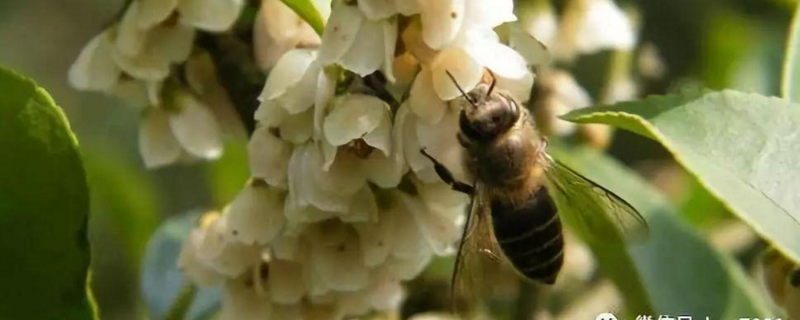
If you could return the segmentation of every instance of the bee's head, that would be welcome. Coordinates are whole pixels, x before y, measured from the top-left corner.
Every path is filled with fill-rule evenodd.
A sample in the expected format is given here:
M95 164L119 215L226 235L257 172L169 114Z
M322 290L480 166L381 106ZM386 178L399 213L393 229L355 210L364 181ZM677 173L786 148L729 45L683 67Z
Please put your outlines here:
M460 116L460 130L469 138L473 140L489 140L494 138L507 131L515 125L520 116L520 110L515 100L510 96L504 92L494 91L495 82L494 78L491 84L480 83L469 93L462 92L462 110Z

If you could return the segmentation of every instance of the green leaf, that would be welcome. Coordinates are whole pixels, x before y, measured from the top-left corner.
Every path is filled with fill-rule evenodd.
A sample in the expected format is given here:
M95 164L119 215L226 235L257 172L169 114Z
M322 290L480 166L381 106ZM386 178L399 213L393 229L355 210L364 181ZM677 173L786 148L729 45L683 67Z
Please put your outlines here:
M0 251L3 257L0 266L0 315L1 319L95 319L96 312L87 284L88 269L90 257L87 229L89 202L87 184L75 137L70 130L66 117L47 93L33 82L14 72L0 67L0 162Z
M612 106L595 107L574 111L562 117L567 120L582 123L604 123L635 132L655 140L671 152L677 161L734 214L747 223L759 234L792 260L800 263L800 198L796 195L800 187L800 108L781 99L730 91L724 91L665 96L653 96L641 101L620 103Z
M187 307L182 304L189 304L188 309L180 312L188 314L185 319L206 319L218 309L221 299L220 289L204 287L197 289L196 293L192 292L193 298L190 304L184 300L188 282L178 268L177 263L183 243L197 223L201 213L191 213L168 219L157 230L150 241L144 261L142 279L142 289L147 306L153 319L164 319L177 312L175 306L181 306L178 310Z
M324 28L324 22L319 12L315 6L313 1L309 0L280 0L289 7L299 16L311 26L317 34L321 36L323 32Z
M797 62L800 57L800 3L798 5L788 33L782 73L781 88L781 96L794 102L800 102L800 63Z
M691 315L696 318L727 319L771 316L762 297L740 267L729 257L715 250L705 239L679 218L678 214L665 198L635 174L612 159L594 150L560 148L556 145L550 149L553 156L590 179L612 191L636 207L648 222L650 229L649 236L631 244L630 248L594 242L587 242L599 260L601 271L615 282L626 299L630 311L635 314Z

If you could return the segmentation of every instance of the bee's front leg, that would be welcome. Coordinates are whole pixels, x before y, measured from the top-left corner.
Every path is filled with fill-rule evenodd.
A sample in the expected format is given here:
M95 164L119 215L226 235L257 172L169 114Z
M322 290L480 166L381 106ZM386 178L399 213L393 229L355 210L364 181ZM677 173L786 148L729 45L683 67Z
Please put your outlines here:
M462 182L456 180L453 175L444 165L427 153L423 147L420 152L434 163L434 168L438 176L454 190L464 193L470 196L474 194L474 187L466 183Z

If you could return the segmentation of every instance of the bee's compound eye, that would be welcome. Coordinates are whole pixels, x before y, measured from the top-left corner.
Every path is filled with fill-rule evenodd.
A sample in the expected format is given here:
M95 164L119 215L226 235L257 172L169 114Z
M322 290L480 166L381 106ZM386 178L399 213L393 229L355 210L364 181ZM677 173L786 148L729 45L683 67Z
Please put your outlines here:
M473 127L471 121L467 117L464 111L461 111L459 118L459 126L462 133L468 138L472 140L480 140L484 137Z

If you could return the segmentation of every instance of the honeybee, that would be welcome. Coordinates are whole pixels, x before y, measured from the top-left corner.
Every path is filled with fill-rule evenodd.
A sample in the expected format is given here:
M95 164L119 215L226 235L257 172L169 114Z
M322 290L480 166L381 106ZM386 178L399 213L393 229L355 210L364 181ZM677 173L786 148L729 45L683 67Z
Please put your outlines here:
M448 71L448 75L463 95L452 102L460 105L458 141L465 150L464 165L474 182L470 184L456 180L447 168L422 149L422 154L432 161L439 177L457 191L468 194L471 198L471 204L456 258L456 263L452 278L452 298L455 303L473 295L481 275L476 273L485 257L509 262L520 275L532 281L550 285L555 283L564 262L561 216L569 212L570 221L584 235L602 241L623 240L635 230L647 230L647 223L635 208L609 190L595 183L551 157L546 152L547 140L538 133L529 110L523 107L508 93L495 88L496 80L493 76L490 84L483 82L469 93L465 93Z

